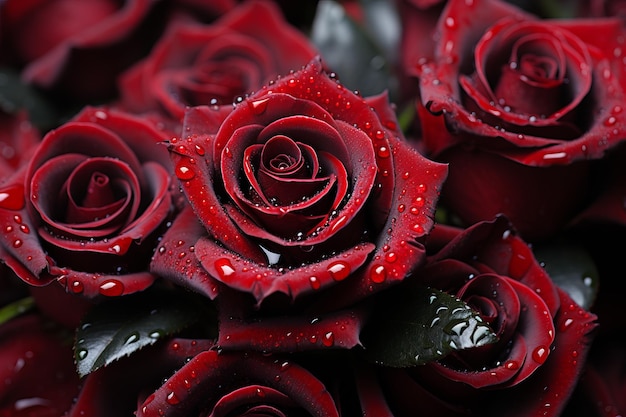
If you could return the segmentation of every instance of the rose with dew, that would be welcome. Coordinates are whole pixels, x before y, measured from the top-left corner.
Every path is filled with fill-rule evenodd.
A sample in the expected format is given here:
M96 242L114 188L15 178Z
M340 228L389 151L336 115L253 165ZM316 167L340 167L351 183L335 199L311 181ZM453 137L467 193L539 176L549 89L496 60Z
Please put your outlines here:
M385 94L365 98L345 88L334 74L325 72L319 59L315 59L302 70L285 75L234 106L199 106L187 110L181 139L171 141L169 147L181 186L192 208L180 215L165 235L152 263L153 271L214 298L222 285L243 294L249 294L261 305L270 295L295 300L309 295L324 294L326 302L317 308L330 310L344 306L403 280L425 257L423 241L432 226L434 209L439 189L446 176L446 166L425 159L407 143L399 130L393 110ZM194 263L177 257L182 253L200 261L202 274L195 273L189 266Z
M8 195L0 210L3 232L0 238L0 250L3 260L25 282L37 286L58 282L68 291L90 297L101 295L116 296L142 290L151 285L155 278L147 269L157 238L163 231L175 208L171 187L172 168L167 151L161 143L166 138L149 123L136 117L102 108L86 108L70 121L47 133L34 152L29 163L14 173L2 186L2 192Z
M450 172L441 200L467 224L489 219L499 213L505 213L524 237L531 240L550 237L564 226L582 207L588 198L589 160L599 160L626 137L626 125L623 118L624 78L621 52L623 48L624 32L619 19L598 19L542 20L508 3L495 0L460 1L455 0L447 3L438 21L433 56L417 57L408 69L420 80L419 106L424 148L430 157L450 163ZM405 42L405 48L411 49L410 39Z
M396 409L399 416L409 416L427 410L434 415L473 416L498 416L505 410L507 415L518 416L538 415L558 416L564 408L580 377L596 324L596 315L577 305L567 293L555 285L545 270L534 257L530 247L512 230L509 222L502 216L493 221L480 223L463 230L444 226L435 228L426 244L434 251L414 278L416 283L442 290L464 301L481 315L498 337L496 342L477 347L455 351L439 360L411 368L381 370L381 383L391 408ZM450 323L447 328L450 334L461 332L466 324L460 321Z

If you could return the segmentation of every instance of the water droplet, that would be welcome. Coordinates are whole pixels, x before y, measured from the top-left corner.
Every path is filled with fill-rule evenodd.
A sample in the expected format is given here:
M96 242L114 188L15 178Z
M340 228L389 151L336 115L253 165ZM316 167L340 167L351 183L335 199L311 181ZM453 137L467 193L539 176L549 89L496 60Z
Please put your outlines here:
M256 395L261 398L264 398L266 395L265 391L262 389L258 387L257 389L256 387Z
M388 147L384 146L380 146L382 147L379 147L377 153L379 157L383 158L387 158L390 156L390 152Z
M504 367L507 369L511 370L515 370L519 369L519 364L517 361L511 360L509 360L505 362Z
M613 126L617 121L616 117L612 116L611 116L604 120L603 124L608 127Z
M335 261L328 265L327 269L331 276L335 281L341 281L345 279L349 276L351 271L350 266L346 262L340 261Z
M20 239L16 239L12 242L12 246L15 248L18 248L22 246L23 245L23 241Z
M78 294L82 293L84 290L84 286L82 282L77 280L76 280L71 283L70 288L73 293Z
M188 166L182 161L178 162L175 169L175 173L177 177L181 180L186 181L190 180L195 177L195 172Z
M259 115L265 112L266 109L268 104L269 98L264 98L258 100L252 101L248 101L248 105L250 109L254 114Z
M573 324L574 320L570 318L566 318L560 325L560 331L562 331L562 332L566 330Z
M14 185L0 190L0 208L11 210L19 210L23 208L25 203L24 200L24 187L21 185Z
M132 333L126 337L125 342L126 345L134 343L138 341L140 337L138 333L137 332L133 332L135 333Z
M20 229L23 233L28 234L30 231L29 227L27 225L23 224L21 226L20 224Z
M321 284L317 277L313 276L309 277L310 286L315 290L318 290L321 286Z
M400 204L398 207L398 212L402 213L402 211L403 213L406 207L404 204Z
M385 281L386 279L387 273L386 268L382 265L378 264L374 264L376 265L373 265L370 271L370 278L373 282L377 283L381 283Z
M149 335L150 338L157 339L163 336L163 331L161 330L153 330Z
M85 349L81 349L77 351L77 358L80 360L84 360L88 355L88 351Z
M417 192L422 193L423 193L427 190L427 186L426 185L422 183L417 186Z
M453 17L447 17L445 21L446 28L447 27L451 29L456 27L456 22Z
M322 343L324 346L329 347L333 346L335 340L333 332L332 331L330 332L325 333L322 339Z
M533 360L539 364L543 364L546 360L550 351L544 346L538 346L533 350L532 355Z
M219 275L222 280L226 280L232 277L235 272L235 270L232 264L228 258L221 258L216 260L214 265Z
M124 287L123 283L117 280L113 279L109 279L104 281L99 287L99 291L101 295L107 296L114 297L122 295L124 291Z
M180 403L180 401L176 394L174 392L170 392L167 396L166 399L167 403L171 405L175 405L179 403Z
M197 154L201 156L203 156L205 155L205 151L204 149L201 145L197 144L194 147Z
M385 260L390 263L392 263L396 262L397 258L397 254L394 252L389 252L385 254Z
M384 139L385 135L383 131L381 130L377 130L374 135L376 139L380 140Z

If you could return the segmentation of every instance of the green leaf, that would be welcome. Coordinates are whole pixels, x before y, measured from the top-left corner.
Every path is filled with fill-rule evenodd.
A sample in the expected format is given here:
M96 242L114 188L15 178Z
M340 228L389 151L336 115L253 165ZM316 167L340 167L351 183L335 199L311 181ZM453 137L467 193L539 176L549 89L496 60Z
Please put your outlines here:
M598 291L598 270L591 256L582 246L569 242L553 242L540 245L536 245L533 249L536 258L543 266L555 284L561 288L579 305L584 309L588 309L593 305Z
M404 288L388 299L388 303L374 312L379 316L366 326L361 335L366 357L377 364L393 367L408 367L423 364L443 358L452 351L482 346L496 341L497 337L477 312L473 311L466 303L444 292L434 289L416 286Z
M0 308L0 325L20 315L33 308L35 304L33 297L26 297L8 304Z
M157 291L147 291L142 293L123 297L98 304L87 314L77 331L74 347L74 354L78 373L82 377L100 368L156 342L163 337L172 335L193 324L200 319L201 307L192 299L184 294L177 296L175 292Z
M364 96L376 95L386 90L390 90L390 96L393 100L393 86L389 84L393 77L385 55L370 36L350 17L339 3L331 0L321 0L318 4L310 38L320 52L327 67L339 75L342 84L351 89L357 90Z

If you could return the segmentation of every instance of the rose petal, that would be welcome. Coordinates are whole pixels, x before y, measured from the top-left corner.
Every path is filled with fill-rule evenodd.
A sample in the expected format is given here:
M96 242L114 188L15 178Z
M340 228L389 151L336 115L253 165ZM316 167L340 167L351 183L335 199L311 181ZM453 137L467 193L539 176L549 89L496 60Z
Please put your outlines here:
M186 206L177 216L172 225L163 236L150 264L150 271L157 275L168 279L182 286L195 290L211 299L215 298L218 292L218 284L204 269L193 253L196 249L194 245L206 232L190 207Z
M361 310L345 310L326 315L316 316L295 315L261 318L255 318L251 320L237 318L238 308L228 304L234 299L223 294L220 303L220 333L217 343L221 348L232 350L251 349L258 351L285 352L296 352L323 349L350 349L361 345L359 335L364 320L365 312Z
M215 279L233 288L250 293L260 302L269 295L278 292L285 294L294 299L300 295L312 292L348 278L366 261L374 246L368 243L360 244L342 253L332 256L310 265L288 269L270 267L267 260L259 263L251 261L245 257L225 250L221 245L207 238L200 238L196 244L196 255L207 272Z

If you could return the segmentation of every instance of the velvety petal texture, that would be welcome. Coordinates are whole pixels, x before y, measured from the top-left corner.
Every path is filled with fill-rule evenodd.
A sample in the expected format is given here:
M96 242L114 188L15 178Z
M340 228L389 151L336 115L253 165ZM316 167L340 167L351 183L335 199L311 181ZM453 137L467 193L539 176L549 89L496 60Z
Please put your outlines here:
M91 297L99 295L117 296L145 289L156 278L145 270L152 254L149 242L154 241L174 209L170 190L172 170L166 148L159 143L166 138L145 121L126 114L99 108L87 108L70 121L47 134L35 151L29 164L15 174L9 181L12 199L20 203L0 212L9 227L3 235L3 251L10 253L7 262L23 280L35 285L44 285L55 279L70 292Z
M232 288L252 294L259 303L271 294L282 293L293 299L325 288L338 287L333 304L346 304L401 280L422 261L424 254L422 241L432 226L433 208L446 173L445 166L427 160L405 142L385 94L365 99L348 90L325 72L320 61L316 58L304 69L271 83L238 104L229 114L222 116L220 106L198 106L187 110L182 137L171 140L169 147L183 191L207 233L195 243L195 255L212 278Z
M159 110L178 121L182 120L186 107L212 103L231 104L235 98L257 90L270 80L293 69L299 69L316 55L315 49L308 39L283 19L280 10L274 3L256 0L244 3L212 24L184 23L175 22L156 45L150 55L125 73L120 79L121 107L134 112Z

